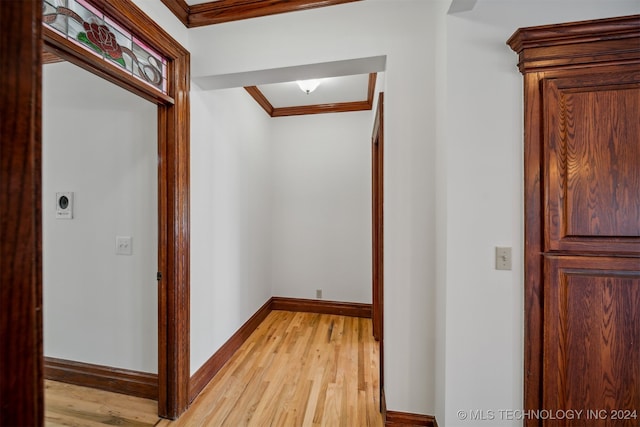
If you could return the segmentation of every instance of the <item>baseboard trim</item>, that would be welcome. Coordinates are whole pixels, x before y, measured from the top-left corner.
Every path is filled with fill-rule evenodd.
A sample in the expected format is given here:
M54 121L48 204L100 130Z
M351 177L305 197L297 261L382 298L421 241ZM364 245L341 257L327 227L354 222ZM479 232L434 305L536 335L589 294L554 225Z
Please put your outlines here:
M44 378L51 380L118 393L155 400L158 400L158 376L155 374L91 364L49 357L44 357Z
M231 336L203 365L191 376L189 386L189 401L192 402L200 393L216 374L241 346L268 315L272 310L272 301L270 298L266 303Z
M387 411L385 413L385 427L419 427L417 426L437 427L437 423L434 416L394 411Z
M280 310L326 314L340 315L344 316L368 318L372 318L372 304L342 302L321 300L291 298L279 297L272 297L272 310Z

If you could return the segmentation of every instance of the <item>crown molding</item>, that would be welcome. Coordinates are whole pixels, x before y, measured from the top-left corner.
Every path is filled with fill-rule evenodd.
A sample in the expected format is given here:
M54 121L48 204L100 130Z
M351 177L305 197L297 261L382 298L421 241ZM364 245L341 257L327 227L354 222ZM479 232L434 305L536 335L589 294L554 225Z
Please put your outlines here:
M178 18L188 28L210 25L270 15L305 10L347 3L362 0L291 0L287 1L277 0L219 0L190 6L183 0L161 0Z
M288 116L333 113L350 112L371 110L372 108L375 91L377 77L377 73L370 73L368 83L367 100L348 102L309 105L285 107L274 107L262 92L255 86L244 87L245 89L267 113L271 117L283 117Z
M310 105L308 106L300 106L275 108L271 117L281 117L301 115L350 112L371 110L371 106L365 101L356 101L354 102L334 103Z
M188 28L190 8L188 4L183 0L161 0L164 5Z
M614 57L617 63L637 63L640 50L640 44L636 41L640 35L640 15L627 16L543 26L520 28L510 37L507 43L519 56L518 67L522 73L544 70L573 68L578 67L592 67L611 62Z
M255 86L248 86L250 87L245 87L245 89L263 109L273 118L274 108L270 102L259 89Z
M507 43L517 54L528 48L553 47L578 43L590 43L607 38L605 40L637 38L640 33L640 15L625 16L567 23L520 28L510 37ZM636 44L630 44L629 48L637 48ZM606 36L601 35L606 32Z

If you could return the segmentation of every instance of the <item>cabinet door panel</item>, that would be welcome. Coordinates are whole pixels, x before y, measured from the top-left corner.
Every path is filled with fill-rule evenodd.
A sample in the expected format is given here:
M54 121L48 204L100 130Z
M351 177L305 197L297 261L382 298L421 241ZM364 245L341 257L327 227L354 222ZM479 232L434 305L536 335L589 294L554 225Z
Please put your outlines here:
M578 78L548 79L544 81L545 145L546 210L545 221L545 236L546 250L556 251L563 250L586 252L640 254L640 73L630 73L623 78L617 75Z
M547 256L545 260L544 361L544 373L543 408L550 410L584 410L579 418L550 420L545 421L544 426L578 426L583 427L602 426L637 427L640 423L640 258L626 258ZM627 419L614 419L616 415L625 415L625 410L630 411ZM635 417L631 416L635 409Z

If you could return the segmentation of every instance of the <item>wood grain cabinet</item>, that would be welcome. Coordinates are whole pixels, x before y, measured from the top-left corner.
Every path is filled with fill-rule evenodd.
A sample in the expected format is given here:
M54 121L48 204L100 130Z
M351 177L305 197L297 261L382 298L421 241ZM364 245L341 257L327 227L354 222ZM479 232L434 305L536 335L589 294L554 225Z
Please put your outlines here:
M520 29L507 42L519 56L518 66L524 77L525 230L525 409L529 410L525 426L640 426L640 15Z

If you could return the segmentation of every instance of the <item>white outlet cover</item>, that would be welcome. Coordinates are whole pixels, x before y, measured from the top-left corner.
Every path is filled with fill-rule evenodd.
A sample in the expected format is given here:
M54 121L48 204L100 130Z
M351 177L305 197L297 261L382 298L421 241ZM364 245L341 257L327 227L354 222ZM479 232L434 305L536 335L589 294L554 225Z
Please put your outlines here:
M132 255L132 236L116 236L116 255Z

